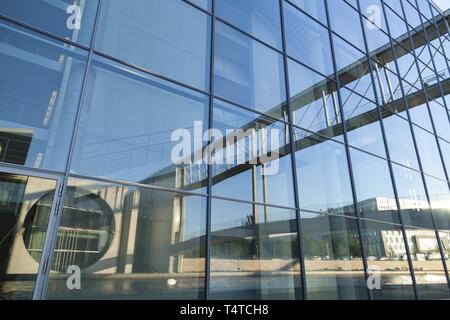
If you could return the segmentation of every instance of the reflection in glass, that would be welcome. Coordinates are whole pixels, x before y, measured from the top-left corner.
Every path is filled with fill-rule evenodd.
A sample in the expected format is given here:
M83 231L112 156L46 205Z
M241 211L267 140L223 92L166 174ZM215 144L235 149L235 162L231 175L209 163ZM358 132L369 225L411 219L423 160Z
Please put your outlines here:
M364 270L356 220L337 216L321 215L306 213L301 213L302 225L302 237L305 260L305 270L308 293L308 299L318 300L333 299L367 299L367 288L364 274Z
M404 237L400 226L385 224L362 220L361 232L361 236L363 240L369 274L378 274L381 278L380 289L372 290L373 297L377 300L411 300L415 299L412 281L407 256Z
M90 176L97 176L187 190L202 192L206 183L206 164L200 157L195 157L194 151L202 150L202 133L208 127L207 116L208 98L203 95L101 58L95 58L93 63L87 85L87 97L84 102L81 118L83 123L78 133L72 172ZM180 165L172 158L172 150L181 143L194 146L180 152ZM183 136L172 138L172 134L176 129L183 130ZM200 130L194 130L197 123ZM200 139L199 145L193 144Z
M284 66L282 55L262 44L254 40L222 23L217 21L215 31L215 72L214 76L215 88L215 94L249 108L266 113L276 118L280 117L285 106L286 96Z
M327 21L326 14L325 4L324 0L291 0L292 3L305 12L322 23L322 24L327 25Z
M300 267L297 253L298 249L297 226L295 211L283 209L213 199L212 203L211 256L211 290L210 295L212 299L254 300L259 299L290 299L301 298Z
M426 175L425 178L428 191L430 199L430 202L434 218L438 229L450 230L450 199L449 184L445 181L440 180Z
M415 275L417 286L419 299L446 299L450 298L450 293L444 269L442 258L440 253L435 231L420 229L406 228L406 234Z
M235 0L221 0L216 2L216 15L221 18L227 21L233 25L278 49L282 51L281 36L281 27L279 1L269 0L249 0L245 1Z
M130 0L126 1L118 0L107 0L102 3L101 15L95 42L95 49L110 55L198 88L208 90L209 86L210 46L210 17L206 14L186 3L178 0L165 0L162 6L160 0Z
M290 207L295 207L294 200L291 152L288 128L286 124L274 120L245 110L217 100L214 105L213 128L219 130L222 136L220 140L214 142L216 162L212 166L212 191L214 195L244 200Z
M343 107L344 116L346 121L346 125L348 140L350 145L381 156L385 157L386 154L377 107L374 103L355 93L345 88L341 88L341 96Z
M363 49L364 47L364 40L359 16L358 12L349 5L343 0L327 0L328 8L330 15L330 22L332 30L338 34L357 47Z
M343 140L340 113L336 89L336 84L332 81L290 59L288 61L291 106L294 118L294 124L303 128L334 139Z
M384 115L383 123L391 160L401 164L418 170L419 168L418 162L413 139L412 137L410 125L407 121L400 117L387 111L383 110L383 117Z
M54 191L56 187L56 182L52 180L17 175L4 173L0 173L0 300L31 299L41 256L52 206Z
M351 149L351 158L357 198L357 208L361 217L381 221L399 223L396 201L392 185L392 182L387 162L381 159L359 151Z
M399 199L400 209L404 224L414 226L429 228L433 228L433 223L428 202L425 191L421 174L417 171L395 164L393 164L393 170Z
M326 76L333 77L334 72L333 67L330 44L329 34L326 28L319 24L299 10L286 2L285 3L285 20L287 53L301 62Z
M81 88L86 66L86 54L83 50L70 47L58 42L4 22L0 22L0 42L1 46L0 57L0 121L0 161L29 167L61 171L65 170L76 112L79 102Z
M53 260L47 294L48 299L200 299L204 296L205 251L204 246L206 200L200 197L140 188L133 188L120 185L105 184L84 180L70 180L66 197ZM81 269L83 279L82 290L68 290L66 283L68 275L65 271L69 265L78 265Z
M348 215L354 215L354 207L347 162L347 158L344 145L312 135L296 141L296 158L300 206L302 209L323 212ZM301 131L297 129L297 136L303 136Z
M86 46L90 46L98 4L98 0L79 1L67 0L54 1L42 0L2 0L0 8L0 13L7 16L51 33ZM76 20L79 13L79 22Z
M422 165L423 171L428 174L432 175L441 179L446 180L446 178L438 147L436 141L436 137L430 133L414 125L414 130L417 144Z

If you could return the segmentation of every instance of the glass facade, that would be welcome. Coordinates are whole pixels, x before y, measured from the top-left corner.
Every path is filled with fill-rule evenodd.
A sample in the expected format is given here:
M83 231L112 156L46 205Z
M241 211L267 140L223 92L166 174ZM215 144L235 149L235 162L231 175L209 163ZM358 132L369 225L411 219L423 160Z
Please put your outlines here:
M0 242L0 299L240 299L383 300L450 299L450 11L443 13L429 0L94 0L34 1L4 0L0 1Z

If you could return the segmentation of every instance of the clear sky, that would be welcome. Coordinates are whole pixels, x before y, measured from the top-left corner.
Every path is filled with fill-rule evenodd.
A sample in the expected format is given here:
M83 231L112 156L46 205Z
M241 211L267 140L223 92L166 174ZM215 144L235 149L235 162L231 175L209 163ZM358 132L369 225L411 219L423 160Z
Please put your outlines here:
M444 11L450 8L450 1L448 0L434 0L435 3Z

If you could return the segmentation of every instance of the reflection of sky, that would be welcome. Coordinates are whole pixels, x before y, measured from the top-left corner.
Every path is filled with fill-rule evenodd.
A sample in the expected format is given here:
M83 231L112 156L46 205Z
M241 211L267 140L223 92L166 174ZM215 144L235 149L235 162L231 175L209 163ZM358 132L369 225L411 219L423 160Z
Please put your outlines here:
M435 4L439 6L442 9L440 10L447 11L445 10L450 9L450 1L446 0L433 0Z

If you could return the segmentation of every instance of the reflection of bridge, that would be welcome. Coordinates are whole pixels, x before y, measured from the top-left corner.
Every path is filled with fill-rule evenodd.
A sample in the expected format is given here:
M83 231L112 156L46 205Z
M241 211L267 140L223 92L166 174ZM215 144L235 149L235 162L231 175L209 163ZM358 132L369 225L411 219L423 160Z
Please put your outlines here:
M109 170L126 169L133 169L133 166L141 166L170 157L170 133L161 133L121 139L121 141L102 142L97 145L102 147L97 148L93 145L89 145L90 148L100 150L111 150L104 154L96 154L91 157L82 159L82 163L88 167L91 163L96 164L94 171L100 175L107 175ZM325 79L319 82L301 92L293 94L291 100L292 109L295 116L301 111L305 113L311 105L319 102L321 105L316 117L323 116L318 129L314 131L323 136L337 136L344 134L336 94L336 87L333 81ZM393 114L405 111L405 99L402 95L399 82L395 88L390 78L389 64L394 62L391 44L387 44L370 53L374 60L373 73L380 98L382 116L386 118ZM205 164L196 164L186 158L186 163L181 166L170 165L141 182L148 184L157 183L161 181L175 181L175 187L187 190L196 190L207 185L207 173ZM358 103L348 106L356 99L344 99L342 109L345 113L346 128L350 132L378 121L378 111L374 104L354 94ZM339 71L337 75L341 84L351 89L361 84L361 79L369 74L370 70L366 56ZM213 166L213 185L255 167L248 160L238 165ZM287 105L283 104L266 112L271 118L259 116L240 129L261 128L268 128L276 123L276 119L280 109L285 109ZM407 105L411 109L421 106L426 102L424 93L417 90L414 85L420 81L419 77L405 88ZM414 50L407 34L396 39L393 48L398 59L408 54ZM432 100L442 96L437 80L431 77L424 80L430 100ZM304 136L296 136L296 145L298 151L321 142L320 140L311 138L307 132ZM418 50L427 50L422 32L416 31L411 34L414 47ZM444 95L450 94L450 86L449 69L439 73L447 77L440 80ZM424 28L431 42L439 37L434 24L427 23ZM243 149L236 143L232 146L236 153L244 153L247 157L256 150ZM289 144L277 150L281 157L290 153ZM418 73L414 62L406 69L411 73ZM107 145L117 143L123 147L113 151ZM438 22L438 25L444 35L444 24ZM270 130L266 129L263 139L269 135ZM369 87L358 91L362 92L373 89ZM302 125L306 130L309 126ZM428 66L432 63L426 60ZM261 135L260 129L256 134Z

